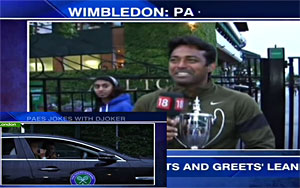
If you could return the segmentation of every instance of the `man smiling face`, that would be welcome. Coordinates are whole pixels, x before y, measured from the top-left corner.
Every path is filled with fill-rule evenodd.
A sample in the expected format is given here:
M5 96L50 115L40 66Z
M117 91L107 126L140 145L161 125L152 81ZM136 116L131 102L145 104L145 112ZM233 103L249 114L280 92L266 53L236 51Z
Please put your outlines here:
M186 87L198 87L205 86L208 81L208 74L215 69L216 64L214 63L207 65L206 59L204 55L207 51L197 49L196 46L188 45L180 45L173 50L170 56L169 63L169 73L173 79L176 83L178 85Z

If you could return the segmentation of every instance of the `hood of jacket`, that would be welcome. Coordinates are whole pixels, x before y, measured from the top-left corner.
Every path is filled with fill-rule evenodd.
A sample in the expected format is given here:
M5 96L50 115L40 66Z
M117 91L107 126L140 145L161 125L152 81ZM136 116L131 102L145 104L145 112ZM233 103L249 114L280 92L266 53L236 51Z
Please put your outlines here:
M117 97L113 99L107 104L100 107L99 111L102 112L117 112L132 111L133 106L132 105L131 96L128 94L122 94Z

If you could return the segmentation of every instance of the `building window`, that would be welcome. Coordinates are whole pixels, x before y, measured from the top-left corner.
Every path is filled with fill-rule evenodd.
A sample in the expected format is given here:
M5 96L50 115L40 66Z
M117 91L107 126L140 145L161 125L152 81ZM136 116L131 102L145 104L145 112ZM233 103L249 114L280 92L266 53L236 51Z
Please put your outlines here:
M94 54L90 55L66 56L62 59L64 68L64 70L86 70L99 69L101 62L101 55L99 54ZM57 58L49 57L45 57L47 58L30 58L30 72L40 72L44 70L45 71L57 71L54 67L54 62L57 62L62 61ZM60 63L59 66L60 68Z
M80 23L77 25L77 29L80 30L87 30L96 29L100 29L102 24L101 22L101 24L97 23Z
M31 34L48 34L52 33L52 22L33 22L35 23L30 23Z
M79 70L81 69L81 65L80 63L81 61L81 57L79 56L66 56L63 58L64 70Z
M46 57L44 58L30 58L30 71L33 72L39 72L43 71L44 68L44 71L53 71L53 58L51 57Z
M91 55L83 55L82 58L82 65L83 63L82 69L86 70L93 69L97 69L99 68L99 64L101 64L101 56L98 54L95 54Z

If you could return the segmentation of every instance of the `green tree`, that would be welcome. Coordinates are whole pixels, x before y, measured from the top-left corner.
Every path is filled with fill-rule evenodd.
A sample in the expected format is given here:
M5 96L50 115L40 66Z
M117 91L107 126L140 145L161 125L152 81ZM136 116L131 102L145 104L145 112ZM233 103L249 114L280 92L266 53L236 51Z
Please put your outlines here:
M187 23L128 23L124 25L125 29L125 38L126 60L127 63L142 62L148 63L162 67L167 68L168 56L168 52L167 45L169 41L175 37L187 35L195 35L210 43L216 47L216 42L215 23L196 23L192 26L194 27L193 31ZM139 70L134 70L135 72Z

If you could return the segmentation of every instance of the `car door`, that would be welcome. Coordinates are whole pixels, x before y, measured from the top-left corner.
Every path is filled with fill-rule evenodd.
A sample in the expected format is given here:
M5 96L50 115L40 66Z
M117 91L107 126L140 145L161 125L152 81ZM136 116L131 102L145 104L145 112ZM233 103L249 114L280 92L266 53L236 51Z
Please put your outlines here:
M133 169L126 160L115 157L116 162L110 164L109 162L99 160L99 161L94 167L85 169L91 172L95 175L97 185L98 184L134 184L136 180L134 176Z
M33 182L33 175L32 175L30 166L18 137L3 137L2 140L2 183L5 184L23 184L29 182Z
M130 183L133 179L133 174L131 170L125 160L119 160L114 163L110 164L104 161L98 160L98 153L100 150L94 147L69 140L50 138L26 138L27 147L29 152L28 153L28 160L32 168L32 173L36 183L41 184L70 184L72 180L78 173L87 172L91 173L93 177L94 176L96 184L117 184L126 182L126 181ZM55 145L56 149L57 157L50 159L51 158L44 159L40 158L36 158L29 145L34 141L38 141L41 143L47 143L51 142Z

